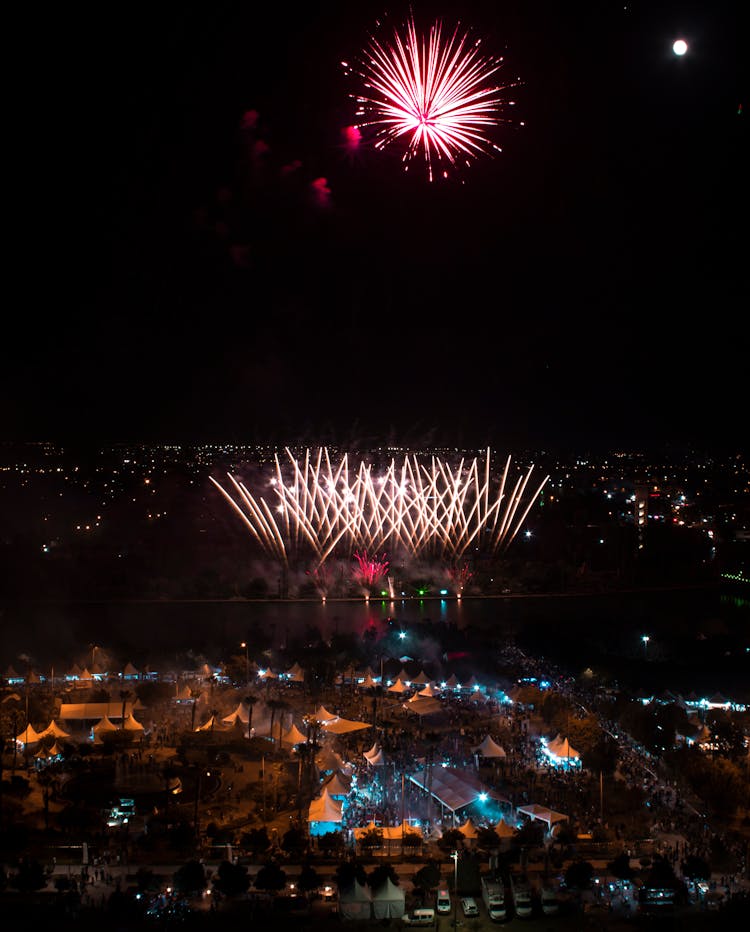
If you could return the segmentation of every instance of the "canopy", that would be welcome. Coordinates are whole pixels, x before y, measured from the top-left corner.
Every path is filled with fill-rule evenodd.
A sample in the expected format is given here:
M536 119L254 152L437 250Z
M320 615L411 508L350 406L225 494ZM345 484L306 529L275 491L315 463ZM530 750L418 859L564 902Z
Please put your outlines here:
M378 685L375 679L374 680L372 676L369 672L361 684L360 683L361 688L372 688Z
M308 822L342 822L342 803L332 797L327 788L324 787L323 791L320 797L313 799L310 805L308 813Z
M31 724L28 724L24 730L16 737L16 742L21 744L28 745L35 744L41 739L42 735L35 730Z
M480 794L506 804L510 801L485 785L470 773L466 771L442 767L432 767L431 787L428 786L427 771L421 770L407 775L408 779L423 789L429 790L434 798L447 808L454 812L477 801Z
M435 697L439 695L439 691L432 682L428 682L423 689L418 692L417 695L423 697L427 697L431 698Z
M97 721L105 717L112 719L121 719L124 711L125 718L133 712L134 706L131 701L125 701L124 706L121 701L77 703L62 703L58 717L62 721Z
M118 727L105 715L94 725L92 730L95 734L99 734L103 732L117 731Z
M403 889L395 885L389 876L383 884L372 893L372 914L375 919L401 918L404 914L405 908L405 893Z
M366 756L366 759L370 765L375 766L382 766L386 763L386 759L382 749L379 749L376 754L370 756Z
M509 838L516 834L516 829L507 823L502 818L495 824L494 829L499 838Z
M307 742L307 736L301 732L293 722L288 731L282 734L281 739L282 744L294 746L295 745Z
M446 682L446 686L450 688L454 688L458 686L459 682L455 674L452 674Z
M144 731L144 726L139 722L135 718L131 712L124 721L123 726L124 729L133 732L140 731Z
M324 727L327 733L338 734L343 734L371 727L369 723L349 720L338 717L331 721L324 723Z
M139 675L139 671L134 666L131 662L128 662L123 671L123 676L128 677L136 677Z
M326 745L316 757L316 763L321 771L336 771L344 768L344 760L331 748Z
M411 682L417 684L428 684L430 681L426 674L424 670L421 670L419 674L412 679Z
M487 758L496 758L501 759L507 757L505 750L493 740L488 733L479 746L473 748L473 752Z
M296 661L295 664L287 671L285 675L287 679L297 682L303 682L305 678L305 675L303 670Z
M199 726L194 730L197 732L209 731L211 730L220 728L220 724L215 716L211 716L205 723Z
M478 837L477 831L471 820L472 819L467 819L462 826L458 826L458 830L463 834L465 839L474 839Z
M342 772L338 771L333 773L324 785L324 789L328 791L331 796L347 796L351 791L351 778L346 777Z
M402 693L408 690L401 678L397 678L394 684L393 684L387 688L388 692L398 693Z
M558 758L567 758L576 759L580 758L580 753L571 746L567 738L563 738L559 735L547 744L548 750Z
M325 707L320 705L314 714L314 717L324 725L329 722L339 717L334 713L329 712Z
M52 736L56 738L69 738L70 734L60 727L53 718L50 723L39 735L40 739L48 736Z
M370 919L372 910L370 893L367 887L361 884L355 879L351 888L339 889L338 901L339 905L339 914L342 919Z
M537 804L528 804L530 805L518 807L517 812L527 815L533 820L544 821L548 826L548 831L555 823L568 820L568 816Z
M404 704L404 708L419 715L427 715L442 711L443 707L439 699L433 698L411 697L413 698Z

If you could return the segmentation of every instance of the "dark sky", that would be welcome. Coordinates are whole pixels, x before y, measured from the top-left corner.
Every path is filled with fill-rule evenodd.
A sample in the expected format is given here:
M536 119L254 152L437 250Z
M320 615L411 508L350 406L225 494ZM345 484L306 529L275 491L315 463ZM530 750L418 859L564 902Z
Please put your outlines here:
M0 414L7 439L418 441L484 445L583 448L746 445L747 376L747 119L739 2L511 2L418 3L417 18L471 26L489 51L505 55L504 81L521 78L508 124L492 132L503 155L479 160L460 179L429 184L420 171L403 172L396 152L342 146L342 129L354 121L353 84L339 63L355 59L384 11L400 23L408 5L314 2L301 14L288 4L138 5L84 10L66 7L21 29L27 76L12 112L22 213L16 244L24 280L2 369ZM672 41L682 35L691 45L684 59L671 54ZM241 131L243 113L258 112L256 127Z

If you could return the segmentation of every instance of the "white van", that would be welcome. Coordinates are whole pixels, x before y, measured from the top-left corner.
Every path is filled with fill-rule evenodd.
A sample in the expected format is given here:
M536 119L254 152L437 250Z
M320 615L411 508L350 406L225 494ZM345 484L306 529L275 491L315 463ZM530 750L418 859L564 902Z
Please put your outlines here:
M431 926L435 924L435 910L431 908L417 908L404 915L403 920L407 925L422 926Z
M437 913L440 914L449 914L451 911L451 901L448 889L439 889L437 893L436 905Z

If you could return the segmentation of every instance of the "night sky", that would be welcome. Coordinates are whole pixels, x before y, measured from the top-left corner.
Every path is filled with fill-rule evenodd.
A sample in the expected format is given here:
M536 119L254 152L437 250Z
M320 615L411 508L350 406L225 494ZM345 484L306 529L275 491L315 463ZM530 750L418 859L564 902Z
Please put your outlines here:
M140 5L96 9L60 8L21 29L25 65L10 119L21 209L15 247L23 277L3 355L0 412L6 440L272 441L413 442L548 448L740 447L747 444L747 112L739 2L511 2L417 3L417 22L459 21L505 60L502 81L521 79L507 123L491 133L503 154L477 161L458 178L429 184L417 167L404 174L397 152L344 146L343 128L354 122L353 83L339 63L356 58L384 12L398 26L409 12L407 4L311 3L302 14L290 4ZM679 36L691 46L682 59L670 51Z

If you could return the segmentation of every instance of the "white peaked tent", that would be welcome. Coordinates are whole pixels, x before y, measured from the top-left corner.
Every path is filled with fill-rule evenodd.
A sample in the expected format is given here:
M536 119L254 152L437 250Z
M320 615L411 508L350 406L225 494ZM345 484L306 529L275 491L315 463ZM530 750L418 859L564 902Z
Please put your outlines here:
M233 725L238 721L242 724L247 725L249 721L248 707L244 703L240 702L234 711L221 719L224 724Z
M329 712L325 707L320 705L314 714L314 717L323 724L325 724L338 718L336 714Z
M339 904L339 914L342 919L355 920L370 919L372 912L372 898L367 887L355 880L351 888L340 890L338 898Z
M281 737L281 741L282 745L287 745L292 746L307 742L307 737L293 722L288 731L284 732Z
M296 661L295 663L286 673L286 678L294 682L304 682L305 676L304 671Z
M460 685L458 680L454 673L449 678L446 682L446 687L451 688L455 688Z
M60 738L69 738L70 734L61 728L53 718L47 727L41 732L39 734L40 739L45 737L52 736L57 739Z
M480 686L479 682L473 674L467 683L463 684L463 688L468 689L473 689Z
M56 741L47 751L47 756L50 758L58 757L63 755L63 750Z
M421 672L410 681L414 684L425 685L431 682L424 670L419 671Z
M340 797L347 796L351 791L351 777L348 777L340 771L335 771L323 786L332 797Z
M342 813L343 803L333 798L325 786L320 796L312 800L308 812L308 823L317 823L323 826L327 824L337 824L342 822ZM320 832L314 832L311 826L311 834L316 834Z
M403 917L405 910L405 893L403 889L395 885L391 879L387 878L384 884L372 892L372 914L374 919L387 919Z
M361 688L373 688L378 685L376 681L370 673L368 673L363 681L360 685Z
M94 725L92 729L94 742L96 743L100 743L102 734L120 730L106 715Z
M191 689L186 683L182 688L179 689L175 697L177 701L192 701L194 697L193 697Z
M339 717L334 720L325 724L324 726L326 733L337 734L344 734L364 729L371 727L370 723L350 720Z
M124 729L131 732L138 732L143 733L145 729L141 723L137 721L131 712L125 719L123 725Z
M278 678L277 674L273 672L270 668L268 668L259 674L259 679L265 680L276 679Z
M41 739L42 735L36 731L32 725L28 724L20 734L16 736L16 743L24 745L32 745L37 743Z
M380 747L373 755L366 751L364 755L368 763L372 766L383 766L386 762L385 755Z
M200 732L209 731L213 729L211 728L218 730L221 726L219 720L216 719L215 716L211 716L205 723L195 728L195 732Z
M139 672L131 662L128 662L123 671L123 677L128 678L139 678Z
M478 746L472 749L474 754L478 754L485 758L502 759L507 757L505 750L493 740L489 733Z
M465 840L475 840L478 836L477 830L471 820L467 818L467 819L462 825L458 826L458 830L463 834Z
M494 826L494 830L500 839L510 838L516 833L516 829L511 825L510 825L501 818Z
M344 761L331 747L325 746L316 757L316 763L320 770L324 772L331 771L337 771L344 768Z
M398 675L397 679L400 679L403 683L411 682L411 678L408 672L402 667Z
M388 692L395 693L399 694L405 692L407 688L399 676L393 685L390 685L387 689Z
M432 682L428 682L417 694L418 696L423 697L431 698L435 697L439 695L439 691Z
M551 741L547 745L549 751L559 758L580 759L580 753L571 746L567 738L562 738L559 734Z

